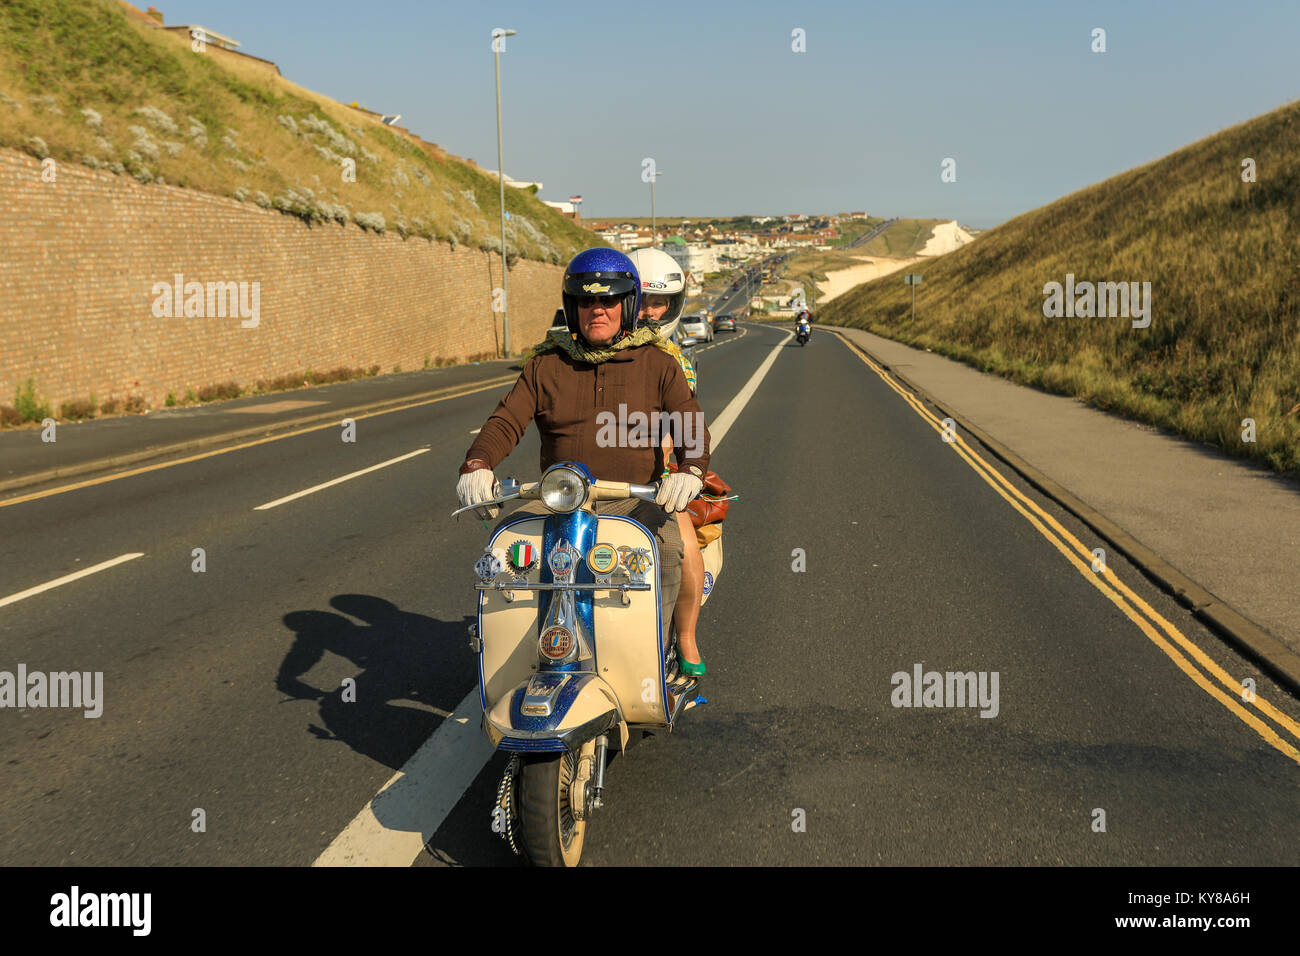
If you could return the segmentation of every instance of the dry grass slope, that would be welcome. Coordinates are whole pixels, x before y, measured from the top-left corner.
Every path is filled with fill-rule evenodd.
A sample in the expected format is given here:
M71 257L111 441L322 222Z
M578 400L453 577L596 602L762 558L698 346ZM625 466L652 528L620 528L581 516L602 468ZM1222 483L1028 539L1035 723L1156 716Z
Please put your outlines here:
M75 162L136 177L141 182L163 182L236 198L315 222L331 222L500 251L497 180L440 150L426 149L369 117L232 56L194 52L188 39L130 20L113 0L5 0L0 5L0 144L59 162ZM523 190L506 189L508 254L557 264L600 241ZM345 180L344 167L355 163L355 181Z
M1300 103L1294 103L1195 143L1162 159L1080 191L982 234L979 241L917 268L926 277L917 297L917 321L909 319L910 291L896 275L864 285L834 301L818 317L823 322L854 326L940 352L1019 382L1063 394L1263 462L1277 470L1300 474L1300 123ZM1044 284L1064 281L1068 272L1078 280L1151 282L1151 326L1138 330L1125 318L1044 318ZM1256 162L1257 182L1242 182L1243 162L1248 157ZM1256 442L1242 440L1246 417L1255 422Z
M904 258L916 255L928 242L936 225L950 221L942 219L901 219L880 235L853 251L863 255L898 258Z

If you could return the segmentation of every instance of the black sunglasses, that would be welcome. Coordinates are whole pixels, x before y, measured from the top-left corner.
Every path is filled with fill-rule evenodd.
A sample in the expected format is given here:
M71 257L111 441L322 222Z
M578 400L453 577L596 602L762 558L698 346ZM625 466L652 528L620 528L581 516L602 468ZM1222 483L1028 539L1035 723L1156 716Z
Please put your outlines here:
M610 308L619 303L623 297L622 295L606 295L602 296L588 295L579 295L574 297L576 302L579 307L588 308L594 307L598 304L606 308Z

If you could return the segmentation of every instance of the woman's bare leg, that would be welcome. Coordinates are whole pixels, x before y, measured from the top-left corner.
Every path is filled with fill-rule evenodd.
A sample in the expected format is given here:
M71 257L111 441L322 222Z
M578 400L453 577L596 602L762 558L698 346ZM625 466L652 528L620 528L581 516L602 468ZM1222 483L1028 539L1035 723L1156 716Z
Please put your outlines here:
M680 590L673 617L679 649L683 659L691 663L701 663L701 657L696 641L696 630L703 593L704 565L694 526L687 512L677 512L677 518L683 542L683 553Z

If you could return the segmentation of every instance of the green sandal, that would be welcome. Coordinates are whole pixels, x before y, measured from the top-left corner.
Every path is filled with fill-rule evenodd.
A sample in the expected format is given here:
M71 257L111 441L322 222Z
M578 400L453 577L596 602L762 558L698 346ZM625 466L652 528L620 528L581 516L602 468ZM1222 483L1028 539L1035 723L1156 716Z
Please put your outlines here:
M702 661L699 663L692 663L683 659L679 648L675 648L679 669L682 674L691 677L695 677L704 676L706 672L706 666Z

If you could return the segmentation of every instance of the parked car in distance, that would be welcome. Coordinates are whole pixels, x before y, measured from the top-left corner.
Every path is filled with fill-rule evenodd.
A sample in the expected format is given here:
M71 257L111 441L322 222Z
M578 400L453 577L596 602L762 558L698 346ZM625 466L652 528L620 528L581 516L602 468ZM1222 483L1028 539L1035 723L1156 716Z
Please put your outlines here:
M724 314L717 317L716 323L715 327L716 331L736 331L736 320L734 315L730 314Z
M682 317L680 325L685 334L693 337L702 342L712 341L713 335L713 329L703 314L693 314Z

